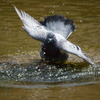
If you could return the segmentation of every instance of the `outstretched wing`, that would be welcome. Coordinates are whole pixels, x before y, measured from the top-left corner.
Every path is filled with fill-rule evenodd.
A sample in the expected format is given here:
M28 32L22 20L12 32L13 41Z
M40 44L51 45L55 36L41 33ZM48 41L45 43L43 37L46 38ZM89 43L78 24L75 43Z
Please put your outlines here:
M71 53L83 59L89 63L92 64L94 64L91 59L84 54L79 46L75 45L68 41L63 41L60 46L60 49L62 49L67 52Z
M44 42L49 31L50 30L47 30L45 26L43 26L36 20L32 17L26 13L20 10L19 10L14 6L15 9L18 15L22 21L24 26L23 27L24 30L33 38L42 42Z
M60 34L66 38L67 39L75 29L75 25L73 21L74 20L68 19L67 20L64 16L60 15L55 15L53 16L49 16L44 19L45 20L40 22L40 23L45 26L50 30L51 30L56 33Z

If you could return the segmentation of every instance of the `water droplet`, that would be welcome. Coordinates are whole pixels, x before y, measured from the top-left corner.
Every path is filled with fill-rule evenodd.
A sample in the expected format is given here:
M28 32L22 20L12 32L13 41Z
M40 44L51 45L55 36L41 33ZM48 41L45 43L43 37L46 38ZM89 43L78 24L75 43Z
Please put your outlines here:
M19 52L20 52L20 50L16 50Z
M84 21L80 20L81 23Z
M56 6L53 6L53 8L56 8Z
M65 5L64 2L63 5Z
M65 12L68 14L70 12Z

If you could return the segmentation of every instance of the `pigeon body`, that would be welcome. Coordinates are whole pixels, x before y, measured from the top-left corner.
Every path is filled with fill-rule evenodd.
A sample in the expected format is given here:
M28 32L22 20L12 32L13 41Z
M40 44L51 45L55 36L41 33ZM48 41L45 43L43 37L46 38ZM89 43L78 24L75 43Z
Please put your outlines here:
M56 38L57 37L53 34L54 35L48 34L46 39L44 43L41 44L41 49L40 54L43 59L51 61L63 61L67 59L68 57L67 52L63 53L65 52L61 52L61 50L59 48L60 45Z
M22 21L24 26L23 27L23 28L32 38L37 40L41 42L41 47L40 54L43 59L51 61L63 61L67 59L68 59L68 53L71 53L83 59L90 64L94 64L90 58L85 55L79 46L73 44L67 40L68 38L75 29L75 25L73 21L73 20L65 18L64 16L60 15L49 16L44 19L44 20L39 22L29 15L23 11L19 10L14 6L15 9L18 15Z

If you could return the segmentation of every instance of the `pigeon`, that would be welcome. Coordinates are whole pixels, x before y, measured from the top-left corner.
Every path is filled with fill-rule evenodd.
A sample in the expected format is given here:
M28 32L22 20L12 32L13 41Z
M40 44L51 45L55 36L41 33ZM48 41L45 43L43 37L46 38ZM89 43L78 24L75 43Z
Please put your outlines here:
M75 55L81 58L86 61L86 62L90 64L94 64L94 62L82 51L80 47L74 44L67 40L68 38L76 28L74 23L72 19L68 19L61 15L57 15L47 16L43 21L39 21L35 20L35 19L25 12L21 10L19 10L13 5L15 10L20 18L23 24L22 28L26 31L26 33L32 37L32 38L41 42L41 46L40 53L41 58L48 61L62 61L60 62L67 60L69 56L68 57L68 53L74 54Z

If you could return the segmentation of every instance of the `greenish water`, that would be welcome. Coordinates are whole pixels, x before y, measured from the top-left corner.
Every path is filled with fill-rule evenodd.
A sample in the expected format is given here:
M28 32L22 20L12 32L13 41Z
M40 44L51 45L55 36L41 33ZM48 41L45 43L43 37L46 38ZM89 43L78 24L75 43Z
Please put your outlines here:
M86 0L82 1L78 0L55 0L57 1L51 0L29 0L31 1L25 0L1 0L0 3L0 100L23 100L21 99L28 100L99 100L100 98L99 91L100 93L100 0ZM69 60L63 63L53 64L55 63L47 63L42 61L39 55L40 46L40 42L34 40L29 36L25 33L21 26L22 26L22 23L16 13L13 7L12 8L12 4L16 5L18 7L17 8L21 9L29 14L39 21L44 19L43 18L49 15L53 15L58 14L64 15L65 17L73 19L76 25L76 31L70 36L68 40L75 44L79 45L93 60L96 64L95 66L90 65L86 64L83 60L75 56L71 55L70 56Z

